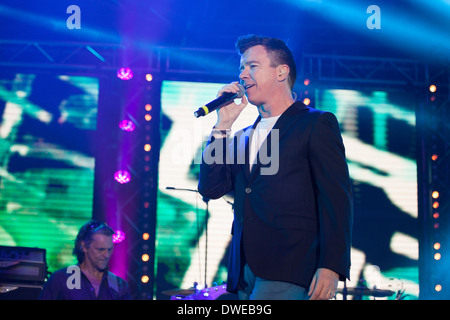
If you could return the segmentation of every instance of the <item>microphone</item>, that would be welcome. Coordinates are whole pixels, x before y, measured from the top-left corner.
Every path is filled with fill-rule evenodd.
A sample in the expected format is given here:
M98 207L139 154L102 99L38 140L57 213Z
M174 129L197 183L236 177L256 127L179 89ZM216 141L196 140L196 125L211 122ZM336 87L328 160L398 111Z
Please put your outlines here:
M230 101L235 99L238 98L242 98L245 92L245 90L243 86L239 84L238 83L239 90L237 93L225 92L219 97L216 99L201 107L196 111L194 113L195 117L198 118L202 116L204 116L217 109L224 105Z

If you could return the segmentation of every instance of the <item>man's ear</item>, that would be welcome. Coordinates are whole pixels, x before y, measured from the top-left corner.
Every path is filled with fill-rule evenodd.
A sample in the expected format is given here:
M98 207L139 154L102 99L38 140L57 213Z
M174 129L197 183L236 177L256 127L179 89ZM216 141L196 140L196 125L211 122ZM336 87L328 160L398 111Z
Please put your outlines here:
M85 243L86 242L82 241L80 243L80 248L82 252L86 253L87 249L86 248Z
M285 64L281 65L280 64L277 68L277 71L278 79L280 82L284 81L288 78L290 70L289 66Z

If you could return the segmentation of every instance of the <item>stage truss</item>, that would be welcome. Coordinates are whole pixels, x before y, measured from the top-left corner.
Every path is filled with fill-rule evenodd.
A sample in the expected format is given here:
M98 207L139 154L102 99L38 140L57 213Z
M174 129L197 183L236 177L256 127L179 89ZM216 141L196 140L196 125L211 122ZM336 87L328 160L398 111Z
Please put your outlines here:
M449 112L450 106L449 86L450 82L450 65L431 65L417 61L384 57L341 56L303 53L298 58L299 63L298 88L303 91L302 79L310 79L316 86L402 90L409 90L420 99L417 115L418 141L418 155L419 217L421 236L419 243L420 253L420 285L422 298L450 298L450 278L446 276L450 250L450 241L447 235L450 227L450 207L448 202L450 186L448 165L450 154ZM130 49L117 44L44 42L34 41L10 41L0 40L0 67L5 71L36 72L66 72L72 74L84 74L102 77L114 74L121 67L131 68L135 74L144 74L151 73L159 83L164 80L232 81L237 78L239 60L234 50L211 50L200 48L174 48L151 46ZM148 204L139 203L134 206L142 209L145 215L139 218L139 224L133 227L138 233L143 234L142 226L147 226L146 232L154 232L156 212L150 213ZM150 191L157 193L157 188L141 188L137 186L132 199L122 199L124 207L133 201L148 199ZM139 297L151 298L153 294L153 286L144 286L138 283ZM137 248L155 248L139 236L130 247ZM137 267L129 272L133 281L139 282L144 271ZM148 172L148 161L138 161L143 168L133 168L137 174ZM439 210L433 207L435 200L431 192L439 190ZM429 87L432 83L439 89L435 94L429 93ZM141 118L138 124L144 127L148 125ZM155 279L154 274L148 274L151 282ZM137 148L141 148L142 141L137 141ZM129 260L134 261L139 258L132 256ZM158 161L156 156L152 156L152 161ZM157 194L149 196L154 201ZM440 254L441 259L436 259L436 253ZM141 196L135 196L140 192L146 192ZM436 250L436 242L441 246ZM153 266L144 270L154 270ZM156 239L152 234L149 239ZM135 255L137 250L130 250ZM436 285L441 285L439 292ZM152 252L150 259L155 258ZM157 179L157 175L151 179Z

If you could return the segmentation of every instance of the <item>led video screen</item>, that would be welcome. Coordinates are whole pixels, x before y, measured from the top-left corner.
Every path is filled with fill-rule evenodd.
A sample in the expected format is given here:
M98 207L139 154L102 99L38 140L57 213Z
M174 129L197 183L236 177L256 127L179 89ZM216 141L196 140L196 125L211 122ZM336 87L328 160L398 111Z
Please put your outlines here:
M315 105L318 109L333 112L340 122L354 193L354 216L351 280L346 283L347 288L385 289L396 293L381 299L395 299L397 293L403 293L401 298L417 298L419 293L418 275L417 180L415 153L415 121L414 102L409 94L400 92L317 89L315 93ZM202 150L217 118L215 113L198 119L192 114L197 108L212 100L224 84L213 83L164 81L162 87L162 116L161 131L162 141L159 168L159 184L157 212L156 256L157 298L164 298L163 290L191 288L195 282L202 286L209 286L226 280L229 243L231 238L232 208L233 199L226 196L220 199L207 202L196 192L200 159ZM258 115L255 106L249 105L234 125L233 130L238 130L253 123ZM374 297L364 296L357 298L370 299ZM343 298L339 293L337 299ZM208 210L209 218L205 218Z
M97 124L97 111L99 84L97 78L76 76L41 74L12 73L0 75L0 156L1 160L0 189L0 246L36 247L46 249L47 266L50 272L77 262L72 255L74 240L79 228L92 217L93 190L95 162L92 142Z

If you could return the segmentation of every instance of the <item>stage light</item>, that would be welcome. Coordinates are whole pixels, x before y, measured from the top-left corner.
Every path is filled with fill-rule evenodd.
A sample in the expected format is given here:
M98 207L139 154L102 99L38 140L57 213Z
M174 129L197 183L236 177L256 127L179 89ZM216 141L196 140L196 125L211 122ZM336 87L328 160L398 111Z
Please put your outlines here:
M147 152L149 152L151 149L151 145L149 144L145 144L144 146L144 150Z
M433 247L434 247L435 250L439 250L440 248L440 243L435 243Z
M121 184L124 184L130 182L131 176L129 172L125 170L117 170L114 175L114 179Z
M145 275L141 277L141 281L142 283L146 283L150 280L148 276L146 275Z
M146 74L145 79L146 77L146 80L150 82L151 81L153 80L153 76L150 74Z
M437 88L435 85L430 85L429 89L431 93L432 91L433 93L436 92Z
M145 116L145 120L148 121L150 121L152 118L150 114L146 114Z
M438 159L438 155L434 154L433 154L431 158L434 162L435 161Z
M439 196L439 192L437 191L433 191L432 193L432 197L433 199L437 199Z
M127 131L129 132L134 131L135 127L135 124L130 120L121 120L119 124L120 129L124 130L122 131Z
M441 258L441 254L440 253L436 253L434 256L435 261L436 260L440 260Z
M433 214L433 218L438 219L439 217L439 213L437 212Z
M439 284L438 283L435 287L435 291L440 292L442 290L442 286Z
M143 254L141 258L143 260L141 261L148 262L150 258L148 254Z
M142 236L143 240L149 240L150 236L149 233L144 233Z
M311 102L309 98L305 98L303 101L304 104L308 106L310 103Z
M120 230L116 230L112 237L113 243L119 243L125 240L125 234L124 232Z
M131 69L129 68L120 68L117 72L117 77L122 80L128 80L132 79L133 75L133 73Z
M310 80L309 79L305 79L304 81L304 85L307 86L310 84Z
M150 104L146 104L145 107L146 112L147 111L151 111L152 109L152 105Z
M435 201L435 203L434 201L432 205L434 209L437 209L439 206L439 202Z

